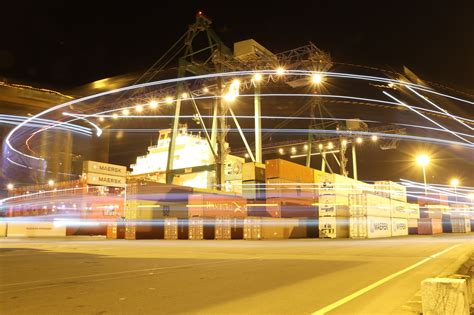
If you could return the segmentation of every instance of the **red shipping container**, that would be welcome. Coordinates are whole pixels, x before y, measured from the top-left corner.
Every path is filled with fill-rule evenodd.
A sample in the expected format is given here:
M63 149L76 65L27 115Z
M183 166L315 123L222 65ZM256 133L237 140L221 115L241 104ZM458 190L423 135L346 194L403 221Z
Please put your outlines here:
M426 196L424 195L418 197L418 203L420 206L431 205L439 205L448 206L449 204L449 200L448 195L440 193L437 193L429 192Z
M195 194L189 195L188 202L188 213L189 217L218 217L239 218L247 217L246 203L246 199L233 195L207 193L203 193L201 194Z
M428 235L439 234L443 232L442 224L442 220L440 219L424 218L422 218L418 220L418 234L421 235Z
M318 210L317 206L313 205L314 201L310 199L286 198L273 198L267 200L266 212L272 217L283 218L292 218L303 217L316 218L318 215Z

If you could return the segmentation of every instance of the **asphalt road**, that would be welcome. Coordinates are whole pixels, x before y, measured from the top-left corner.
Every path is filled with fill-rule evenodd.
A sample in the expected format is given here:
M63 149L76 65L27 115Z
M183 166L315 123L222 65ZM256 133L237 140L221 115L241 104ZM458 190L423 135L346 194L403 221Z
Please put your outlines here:
M321 240L315 239L268 241L223 241L105 240L100 238L46 239L0 239L0 314L158 314L171 313L232 314L307 314L322 310L332 314L408 314L406 305L416 295L421 280L447 272L474 249L474 233L463 235L415 236L374 240Z

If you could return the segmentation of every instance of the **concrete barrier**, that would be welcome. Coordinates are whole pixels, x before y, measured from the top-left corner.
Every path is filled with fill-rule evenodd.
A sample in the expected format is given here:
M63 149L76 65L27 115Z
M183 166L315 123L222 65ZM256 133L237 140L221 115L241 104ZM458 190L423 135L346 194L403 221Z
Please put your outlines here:
M429 278L422 281L421 285L422 305L423 315L470 315L470 299L467 280L465 279L441 278Z

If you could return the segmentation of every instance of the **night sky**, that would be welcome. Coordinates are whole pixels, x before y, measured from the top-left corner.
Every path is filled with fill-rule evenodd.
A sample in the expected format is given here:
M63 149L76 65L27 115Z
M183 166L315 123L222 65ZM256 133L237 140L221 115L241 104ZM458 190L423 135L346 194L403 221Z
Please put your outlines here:
M468 1L334 1L254 1L250 2L234 1L156 1L152 4L136 1L122 3L118 1L12 1L2 4L0 23L2 30L0 45L0 75L9 79L22 81L60 89L67 89L106 77L137 71L143 71L155 61L172 45L194 20L195 13L200 9L212 20L214 28L228 46L239 40L254 38L275 53L303 45L310 41L331 54L336 61L377 66L399 70L403 64L412 69L424 79L446 84L472 92L474 81L474 2Z
M10 1L0 9L0 24L2 31L0 39L0 78L64 91L104 78L130 73L141 73L154 63L187 29L194 22L196 12L200 10L213 21L213 29L230 48L237 41L253 38L275 53L301 46L311 41L330 54L335 62L372 66L401 72L404 64L423 79L443 84L474 96L474 1L315 1L214 1L156 1L152 4L136 1L124 3L117 1ZM455 172L465 177L464 183L474 185L472 177L472 162L454 151L439 159L447 159L438 170L432 173L431 181L444 182L446 165L454 165ZM372 162L369 150L366 158L361 158L360 167L376 174L384 171L387 166L394 171L390 178L396 180L407 170L397 170L398 160L386 158ZM116 161L125 165L132 162L137 153L135 151ZM403 154L396 159L402 159L404 163L413 158L407 154ZM474 110L467 110L463 115L474 119ZM144 150L149 139L145 137L139 147ZM420 180L419 174L410 177ZM367 178L375 178L369 171ZM415 149L405 148L409 153ZM458 164L462 160L468 164Z

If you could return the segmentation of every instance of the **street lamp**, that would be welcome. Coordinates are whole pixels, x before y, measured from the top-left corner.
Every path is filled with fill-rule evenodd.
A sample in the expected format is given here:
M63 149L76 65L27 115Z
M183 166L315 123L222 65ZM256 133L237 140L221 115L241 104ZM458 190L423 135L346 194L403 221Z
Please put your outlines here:
M313 74L311 78L312 78L312 82L315 84L319 84L323 81L323 77L320 73L317 73Z
M429 163L430 162L430 158L427 155L423 154L421 155L419 155L416 159L417 163L421 166L423 171L424 185L425 191L425 195L427 195L427 191L426 172L426 167Z
M453 185L455 197L456 202L458 201L457 194L457 187L460 183L460 182L457 178L453 178L450 183L451 185L452 187Z
M7 190L13 190L14 189L14 185L12 183L8 183L7 186Z
M54 180L50 179L49 181L48 179L48 185L50 186L54 186L54 182L55 184Z

